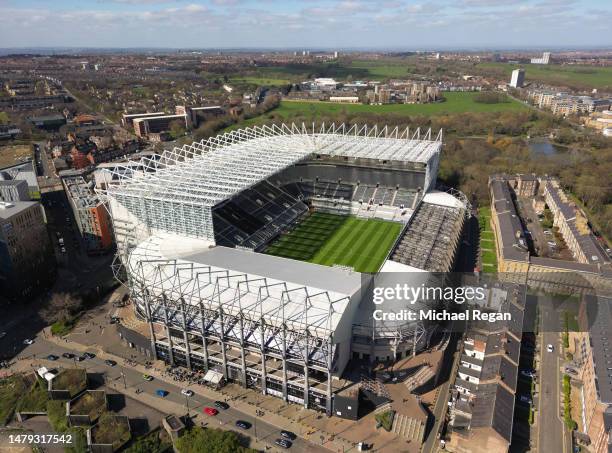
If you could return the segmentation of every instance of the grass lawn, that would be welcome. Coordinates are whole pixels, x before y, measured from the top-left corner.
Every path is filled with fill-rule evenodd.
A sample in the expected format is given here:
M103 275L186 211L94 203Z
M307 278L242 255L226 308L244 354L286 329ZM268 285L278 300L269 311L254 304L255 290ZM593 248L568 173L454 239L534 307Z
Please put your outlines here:
M519 65L513 64L488 62L480 64L476 67L484 69L492 69L502 71L509 77L512 71L518 67L524 68L526 73L526 81L540 81L553 84L566 85L573 87L581 87L605 89L612 89L612 67L598 67L574 65L539 65L523 64Z
M479 208L478 215L480 219L479 223L481 228L480 233L480 245L482 264L482 272L497 272L496 246L495 245L494 234L490 226L491 210L489 206L484 206Z
M265 253L330 266L335 264L353 267L357 272L377 272L402 228L398 223L374 219L367 220L350 217L324 213L313 213L292 231L269 246Z
M0 168L2 168L24 162L28 158L33 158L33 148L29 145L10 145L8 146L0 146Z

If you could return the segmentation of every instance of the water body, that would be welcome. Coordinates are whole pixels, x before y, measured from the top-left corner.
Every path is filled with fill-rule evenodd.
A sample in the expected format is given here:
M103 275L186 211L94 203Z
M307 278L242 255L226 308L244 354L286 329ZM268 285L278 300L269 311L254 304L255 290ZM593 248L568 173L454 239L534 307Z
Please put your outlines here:
M564 147L553 144L547 139L543 138L537 138L539 139L528 140L527 144L532 154L537 155L542 155L551 156L557 154L568 151Z

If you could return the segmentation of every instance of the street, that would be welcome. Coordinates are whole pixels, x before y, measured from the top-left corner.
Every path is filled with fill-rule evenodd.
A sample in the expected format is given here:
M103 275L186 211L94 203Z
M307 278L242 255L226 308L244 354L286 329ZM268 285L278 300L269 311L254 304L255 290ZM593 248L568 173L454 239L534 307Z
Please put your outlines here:
M165 413L171 413L168 409L169 403L182 406L179 416L189 412L197 425L202 425L214 428L229 429L256 439L276 449L274 442L280 435L280 429L255 417L246 414L232 407L232 402L228 401L230 408L226 410L219 410L218 416L209 416L203 413L204 406L214 407L214 400L198 394L199 390L197 385L183 387L157 378L149 382L144 379L141 372L128 367L122 366L119 362L114 368L104 363L105 357L97 357L80 362L61 357L62 353L66 352L81 355L82 351L59 345L40 337L19 355L24 358L32 358L39 365L43 365L51 368L60 366L85 368L90 373L98 373L104 376L105 386L126 394L156 408ZM328 452L329 450L298 437L293 443L291 451L302 452ZM249 430L243 430L235 426L236 420L243 420L253 424ZM194 392L193 397L186 397L180 393L182 388L188 388ZM43 358L50 354L54 354L60 356L59 360L52 362ZM169 394L164 398L158 397L155 392L159 389L166 390ZM142 393L136 394L136 389L140 389Z
M539 372L540 391L538 403L538 426L537 451L543 453L553 452L566 453L571 452L571 441L561 418L560 373L559 355L560 351L559 333L560 323L559 311L554 309L551 297L539 296L538 301L542 323L541 331ZM554 352L548 352L546 348L550 343L554 346Z

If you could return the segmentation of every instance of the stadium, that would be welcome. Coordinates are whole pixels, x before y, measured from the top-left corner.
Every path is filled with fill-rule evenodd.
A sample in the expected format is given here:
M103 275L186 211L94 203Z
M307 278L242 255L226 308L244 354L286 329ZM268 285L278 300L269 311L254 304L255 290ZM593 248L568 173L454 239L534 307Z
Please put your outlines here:
M103 190L112 219L120 262L137 315L147 323L154 355L170 364L205 371L213 370L229 381L309 407L332 413L334 394L341 389L351 359L373 362L405 357L427 347L436 326L415 322L380 323L371 317L374 307L365 290L376 275L421 275L452 270L469 206L463 194L435 191L443 134L377 127L334 125L312 127L282 124L237 130L115 167L110 182Z

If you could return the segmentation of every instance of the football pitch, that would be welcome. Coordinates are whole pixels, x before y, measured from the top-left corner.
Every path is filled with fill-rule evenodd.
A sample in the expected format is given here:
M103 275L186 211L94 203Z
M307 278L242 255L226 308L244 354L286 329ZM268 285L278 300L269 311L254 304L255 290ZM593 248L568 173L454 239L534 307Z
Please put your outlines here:
M401 224L382 220L374 219L365 220L354 217L315 212L302 222L291 232L282 236L264 251L268 254L330 266L335 264L353 267L358 272L376 272L384 260L398 235L401 229Z

